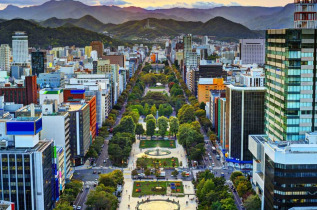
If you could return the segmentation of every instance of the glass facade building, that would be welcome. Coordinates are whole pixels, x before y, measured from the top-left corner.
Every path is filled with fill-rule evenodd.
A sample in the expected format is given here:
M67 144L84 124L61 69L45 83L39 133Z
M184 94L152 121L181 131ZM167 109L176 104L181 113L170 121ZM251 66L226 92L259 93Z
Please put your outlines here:
M316 71L317 29L280 29L278 30L268 30L266 34L266 51L266 83L267 91L265 103L266 107L265 120L265 129L266 133L271 140L292 141L304 140L305 133L316 130L317 125L316 112Z

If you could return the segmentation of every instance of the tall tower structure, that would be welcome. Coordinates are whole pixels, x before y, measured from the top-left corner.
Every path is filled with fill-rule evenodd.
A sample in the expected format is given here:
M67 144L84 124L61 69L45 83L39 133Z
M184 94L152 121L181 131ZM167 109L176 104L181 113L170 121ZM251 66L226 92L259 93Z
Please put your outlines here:
M28 63L28 37L25 32L15 32L13 36L12 37L12 43L13 59L13 63L16 64L24 64Z
M295 5L294 22L294 27L300 29L298 28L307 29L312 29L317 28L317 12L316 8L317 0L296 0L294 1Z

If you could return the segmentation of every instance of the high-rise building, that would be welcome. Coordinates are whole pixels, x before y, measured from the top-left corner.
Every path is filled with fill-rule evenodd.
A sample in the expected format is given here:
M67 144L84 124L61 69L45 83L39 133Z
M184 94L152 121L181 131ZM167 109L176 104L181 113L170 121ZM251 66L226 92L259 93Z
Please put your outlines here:
M8 44L1 44L0 49L0 68L3 72L4 71L10 72L10 59L11 53L10 48Z
M226 145L229 145L227 162L231 163L241 165L239 166L251 167L252 163L252 156L248 148L248 136L254 134L260 134L264 132L264 109L265 111L264 103L266 88L263 86L250 85L246 83L239 83L227 86L226 93ZM248 75L253 80L264 77L263 71L261 75L253 74L252 73Z
M265 62L265 39L241 39L239 45L240 60L242 60L242 63L245 64L256 64L263 65Z
M294 24L295 28L310 29L315 29L317 26L317 13L316 8L317 0L296 0L294 1L295 5Z
M42 118L22 117L24 118L6 119L5 118L0 121L1 127L0 132L2 137L0 152L1 175L0 180L0 189L2 189L2 193L0 193L0 199L13 202L16 204L17 209L30 209L34 210L39 209L53 209L56 200L59 196L55 183L59 180L54 176L53 157L53 140L40 140L39 134L42 129Z
M29 62L28 55L28 37L25 32L15 32L13 36L12 37L12 49L13 63L16 64L21 65L25 64Z
M272 209L287 210L296 207L293 209L316 209L317 203L316 195L317 189L317 133L308 133L305 142L291 142L272 141L265 135L249 135L249 149L253 156L253 172L252 181L255 187L255 189L262 201L262 209L265 210Z
M32 75L40 76L38 75L41 73L45 73L46 63L46 54L47 53L38 51L36 52L32 52L31 55L31 59Z
M207 37L209 36L204 36L202 39L202 45L208 45L209 38Z
M266 66L266 84L267 88L266 101L265 127L266 133L271 140L297 141L305 139L305 133L315 131L317 126L316 109L316 88L317 60L316 56L317 46L317 31L314 29L280 29L278 30L268 30L266 34L267 45Z
M97 55L99 59L100 58L103 56L104 46L102 42L100 41L92 41L91 43L92 51L97 51Z
M203 102L205 103L209 101L210 97L210 92L211 90L216 91L225 90L225 86L223 78L199 78L198 83L198 101L199 103Z

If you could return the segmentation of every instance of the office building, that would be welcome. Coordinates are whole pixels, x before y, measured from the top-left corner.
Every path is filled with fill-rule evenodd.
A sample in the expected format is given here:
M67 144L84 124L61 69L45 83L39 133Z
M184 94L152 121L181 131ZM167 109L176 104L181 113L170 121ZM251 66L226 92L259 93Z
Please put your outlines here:
M249 86L248 84L240 83L235 83L237 84L227 86L226 91L226 141L229 146L228 153L229 158L226 159L229 164L238 167L243 167L247 168L251 167L252 163L252 156L248 148L248 136L254 134L260 134L264 132L264 110L265 103L264 103L266 88L262 86Z
M119 67L125 68L125 63L126 59L124 55L105 55L107 56L102 56L102 59L105 60L109 60L110 62L110 64L115 65L119 65Z
M242 63L245 64L257 64L261 65L265 64L265 39L241 39L239 45L240 60L242 60Z
M55 202L59 196L59 192L56 193L56 187L55 183L59 180L54 176L53 169L53 140L40 140L39 133L42 129L42 118L34 118L24 117L22 118L16 118L12 119L2 118L0 122L1 126L1 131L2 137L0 153L1 175L0 182L2 193L0 193L0 199L3 200L14 202L17 209L31 210L44 209L53 209Z
M0 95L5 97L5 101L8 102L14 102L18 104L22 104L27 105L33 103L37 104L37 91L36 76L26 76L24 82L24 84L18 84L14 86L10 83L6 83L4 87L0 87Z
M91 57L92 47L93 46L85 46L85 54L87 58L90 58Z
M0 49L0 67L1 71L5 71L10 72L10 59L11 55L10 46L7 44L1 44Z
M195 96L198 96L198 83L200 78L223 78L224 80L225 81L227 77L227 72L223 70L222 65L217 63L213 63L215 64L199 65L199 68L194 71L193 72L193 92Z
M208 45L209 40L208 36L203 36L202 41L202 45Z
M223 78L199 78L198 85L198 102L200 103L204 102L205 103L209 101L210 97L210 91L213 90L225 90L225 86Z
M229 150L229 146L230 145L226 144L226 137L225 139L226 132L226 123L225 118L226 120L226 98L218 98L218 132L216 133L218 138L219 138L221 148L227 151Z
M38 74L45 73L46 65L46 54L47 53L38 51L36 52L32 52L31 55L31 59L32 75L40 76Z
M66 181L70 180L72 176L70 167L71 165L70 141L70 116L68 112L58 112L58 105L56 100L45 100L42 106L42 121L43 129L41 133L41 139L53 139L55 146L60 149L57 149L59 153L64 153L59 155L57 169L61 172L60 183L62 185L61 192L64 189ZM61 157L64 160L61 163Z
M58 72L53 72L49 73L41 73L37 78L37 83L41 89L46 88L62 88L65 86L64 73Z
M295 28L310 29L316 29L317 27L317 14L316 7L317 1L315 0L296 0L294 1L295 5L294 22L294 26Z
M271 140L288 141L296 141L305 139L305 133L311 132L316 130L317 124L315 103L316 103L316 71L317 62L316 58L317 44L317 34L315 29L282 29L278 30L268 30L266 33L267 46L266 65L266 79L267 92L265 101L266 105L265 124L265 129L266 133Z
M39 91L39 101L41 105L45 103L43 102L46 100L56 100L57 104L60 104L64 102L64 96L63 94L64 90L59 88L54 88L56 89L51 88L47 88Z
M12 37L12 49L13 63L17 65L23 65L29 63L28 54L28 37L25 32L15 32L13 36Z
M84 164L84 157L88 151L90 145L91 145L92 141L90 133L90 108L88 104L83 101L78 103L63 104L59 108L59 112L69 112L70 116L70 142L71 160L72 166L75 166Z
M12 202L1 200L0 203L0 209L7 210L13 210L17 209L15 208L15 204L16 203Z
M92 41L90 46L92 47L92 52L94 51L98 52L97 53L98 58L101 58L103 55L104 50L104 46L102 42L100 41Z
M21 79L22 75L24 75L24 68L22 66L16 65L12 65L11 68L11 76L15 78L16 79Z
M317 133L307 133L305 141L301 142L272 141L265 135L249 135L249 149L253 156L253 174L252 181L258 194L262 201L262 210L272 209L287 210L292 208L297 209L315 209L317 206L316 191L317 193L317 143L316 141Z

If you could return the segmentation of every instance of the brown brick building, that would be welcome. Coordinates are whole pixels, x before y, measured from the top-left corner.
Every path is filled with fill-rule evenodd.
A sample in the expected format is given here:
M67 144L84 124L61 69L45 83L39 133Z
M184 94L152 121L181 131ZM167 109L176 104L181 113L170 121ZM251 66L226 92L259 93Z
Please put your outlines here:
M26 76L25 78L24 85L22 84L18 84L15 86L10 85L12 84L7 84L3 87L0 87L0 95L4 97L6 102L14 102L20 104L27 105L33 103L37 104L37 97L38 99L37 90L37 77L35 76Z

